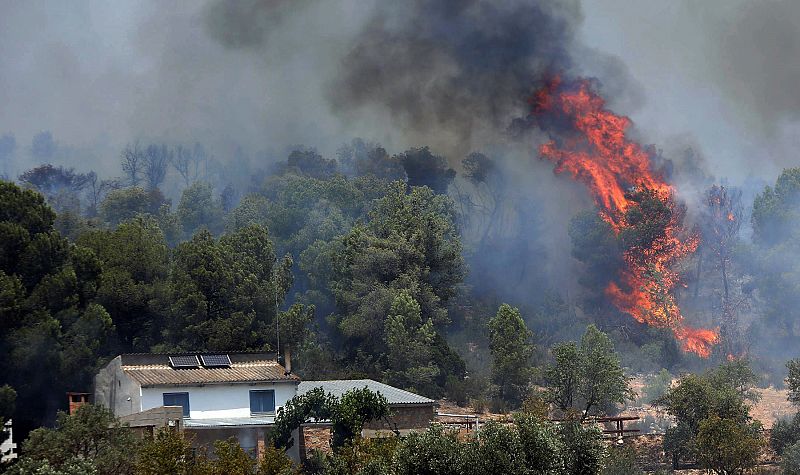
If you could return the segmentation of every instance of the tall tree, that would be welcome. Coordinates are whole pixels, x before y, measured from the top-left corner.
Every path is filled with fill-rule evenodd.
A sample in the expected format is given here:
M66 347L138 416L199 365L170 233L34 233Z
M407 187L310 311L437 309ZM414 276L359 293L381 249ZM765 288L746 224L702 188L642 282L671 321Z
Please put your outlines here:
M142 177L141 176L145 166L145 154L138 142L131 144L127 144L121 153L121 164L123 172L127 179L129 186L136 187L141 183Z
M572 342L556 344L551 350L555 361L545 369L545 380L548 400L565 413L575 413L583 420L590 416L605 412L633 396L630 386L630 379L626 377L612 343L608 336L590 324L582 338L579 346Z
M131 187L112 190L108 193L99 205L99 213L101 218L106 222L114 226L120 223L144 214L157 215L161 206L165 201L163 195L157 190L147 191L139 187Z
M337 164L335 160L330 159L326 159L312 149L306 149L302 150L295 150L290 153L287 162L288 169L300 174L320 179L328 178L336 172Z
M100 264L90 250L70 245L54 228L55 214L46 204L42 195L6 182L0 183L0 242L0 347L13 363L0 368L0 384L10 384L26 404L17 406L14 418L20 429L41 424L53 417L61 399L53 397L69 389L84 388L90 384L97 358L110 339L111 325L109 314L94 299L101 272Z
M170 274L170 292L168 299L171 315L165 334L167 347L183 349L233 350L275 348L275 330L276 306L281 305L291 284L291 260L276 263L273 247L265 228L254 225L224 236L217 242L207 230L200 231L189 241L179 244L175 251Z
M441 156L433 154L427 146L420 148L412 148L396 156L395 159L402 164L408 179L408 186L426 186L433 190L436 194L446 194L449 186L457 174L453 169L449 167L445 158Z
M348 234L332 243L331 249L341 248L327 255L329 262L320 264L332 270L330 287L336 299L337 309L336 323L339 330L348 341L351 348L360 348L367 354L378 355L383 352L382 345L385 321L393 301L400 290L406 290L420 306L422 319L431 321L438 330L448 323L447 304L456 293L464 272L460 241L453 220L452 202L447 197L436 195L428 188L414 188L406 195L404 182L395 182L386 196L377 200L366 224L354 227Z
M422 321L420 306L406 290L402 290L393 301L390 310L385 326L385 340L387 348L388 368L387 377L388 383L413 391L428 394L434 392L435 380L441 370L433 363L433 349L436 333L431 320Z
M217 235L223 230L223 211L221 201L214 197L212 185L206 183L196 182L184 190L181 196L177 209L177 213L186 234L191 235L203 228L209 230L212 234Z
M163 310L156 305L157 299L166 293L169 267L169 251L163 234L154 218L141 216L122 223L115 230L93 230L78 238L78 245L92 250L102 263L103 277L97 291L97 299L113 316L118 338L121 342L123 351L148 351L158 340L165 316Z
M719 285L713 287L719 290L719 305L716 311L719 316L721 341L720 347L725 355L740 355L744 350L737 314L737 308L742 302L739 293L732 289L732 274L733 254L739 239L739 234L743 213L740 190L714 185L706 191L704 212L701 227L702 237L701 244L697 257L697 268L698 274L695 289L696 298L700 287L700 271L706 254L712 268L719 274Z
M785 345L797 344L798 324L800 316L800 167L783 170L773 187L768 186L754 200L752 214L753 237L756 244L758 253L754 262L755 283L764 308L765 323L762 338L778 339Z
M45 164L22 173L19 177L19 181L31 188L41 193L50 200L60 191L68 191L75 194L79 193L85 189L91 180L91 174L86 174L76 173L73 168L56 167L49 164Z
M153 190L158 188L163 182L166 176L167 168L172 159L173 153L165 144L160 145L150 144L144 150L142 161L142 171L147 189Z
M527 392L531 376L530 359L533 352L533 346L530 342L532 333L526 326L518 309L503 303L497 313L488 323L489 331L489 345L492 356L492 381L499 389L499 395L502 400L515 406L521 403Z

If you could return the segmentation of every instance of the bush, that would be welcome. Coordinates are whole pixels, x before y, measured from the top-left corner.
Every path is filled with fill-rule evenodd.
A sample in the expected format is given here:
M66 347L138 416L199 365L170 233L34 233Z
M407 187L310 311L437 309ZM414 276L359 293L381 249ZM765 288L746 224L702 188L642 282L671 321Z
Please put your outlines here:
M644 473L637 465L635 450L629 446L615 447L611 449L605 465L601 475L644 475Z
M785 449L800 441L800 417L796 415L791 419L782 419L776 420L772 428L769 442L771 447L778 455L782 455Z
M534 470L534 473L556 473L563 469L562 453L563 447L556 427L551 423L536 415L522 413L515 418L515 423L527 463L528 468Z
M758 432L759 426L755 424L747 424L731 419L724 419L713 415L701 422L696 441L698 460L702 466L720 475L741 473L756 466L759 453L763 442Z
M98 472L92 461L78 458L73 458L64 463L60 468L54 468L45 460L36 460L28 458L19 461L3 473L7 475L97 475Z
M584 427L580 422L567 422L560 425L560 435L564 448L563 457L565 472L574 475L594 475L600 472L607 454L606 447L602 440L602 432L597 426Z
M457 439L455 432L445 431L440 425L433 425L426 431L409 435L400 445L395 454L394 464L395 475L459 475L462 462L462 446Z
M672 379L672 376L667 369L663 369L657 374L648 378L643 389L643 403L652 404L658 399L665 395L670 388Z
M258 475L284 475L297 473L294 463L284 451L275 447L274 445L270 445L265 448L258 466Z
M513 428L493 422L488 422L466 447L464 459L465 465L460 473L479 475L493 473L513 475L526 475L526 459L519 433Z
M800 475L800 444L793 444L785 449L782 458L781 467L784 475Z

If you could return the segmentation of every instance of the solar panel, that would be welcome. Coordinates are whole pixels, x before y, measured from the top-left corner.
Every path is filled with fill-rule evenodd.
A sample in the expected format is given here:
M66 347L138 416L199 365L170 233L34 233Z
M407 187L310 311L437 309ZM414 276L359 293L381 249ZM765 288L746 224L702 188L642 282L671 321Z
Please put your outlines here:
M230 367L231 361L227 354L213 354L209 355L200 355L204 367Z
M170 365L174 368L197 368L201 365L196 355L181 355L179 356L169 356Z

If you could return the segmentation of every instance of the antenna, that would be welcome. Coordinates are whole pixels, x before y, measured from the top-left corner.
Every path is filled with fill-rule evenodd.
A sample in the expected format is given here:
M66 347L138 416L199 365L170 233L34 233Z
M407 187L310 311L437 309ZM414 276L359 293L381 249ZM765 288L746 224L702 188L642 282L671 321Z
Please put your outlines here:
M278 277L277 273L278 267L278 260L276 256L275 261L275 266L273 271L274 281L275 316L276 335L277 345L277 357L280 358L281 350L280 344L279 321L278 294Z

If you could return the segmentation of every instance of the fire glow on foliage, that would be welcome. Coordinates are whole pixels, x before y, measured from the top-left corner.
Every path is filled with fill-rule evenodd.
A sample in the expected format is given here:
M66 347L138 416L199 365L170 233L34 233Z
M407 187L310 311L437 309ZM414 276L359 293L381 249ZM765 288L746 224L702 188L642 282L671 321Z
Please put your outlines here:
M715 330L692 328L686 325L672 291L679 282L678 274L671 269L676 260L695 251L699 243L698 236L680 237L682 214L674 202L672 187L651 169L651 154L644 148L624 135L631 122L627 117L619 116L606 109L604 99L593 91L589 82L582 80L565 85L557 76L530 98L533 115L568 127L571 131L540 146L539 153L545 159L555 164L555 173L567 173L588 187L599 209L601 217L610 224L616 234L620 234L632 226L626 220L626 211L637 205L635 195L651 194L671 210L663 232L642 248L629 248L624 254L625 266L617 282L612 281L605 290L614 305L640 322L657 327L670 328L685 350L707 357L719 337Z

